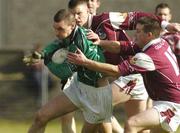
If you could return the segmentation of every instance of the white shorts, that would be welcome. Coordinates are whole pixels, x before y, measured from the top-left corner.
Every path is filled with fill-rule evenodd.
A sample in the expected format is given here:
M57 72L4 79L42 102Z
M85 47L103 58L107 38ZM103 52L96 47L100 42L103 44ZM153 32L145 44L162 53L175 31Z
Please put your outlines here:
M90 86L78 81L76 75L74 75L72 79L65 85L64 90L63 90L67 97L79 108L83 111L83 114L86 121L93 124L96 123L109 122L111 121L112 111L113 110L112 105L112 93L110 85L108 85L104 87L99 87L97 88Z
M132 75L125 76L121 76L116 80L113 82L121 88L125 90L126 90L126 94L130 94L131 95L131 99L140 100L146 100L148 99L148 95L144 85L143 79L141 75L139 74L130 74Z
M167 131L170 132L175 132L180 124L180 104L175 103L166 101L154 101L154 103L152 104L154 104L153 108L154 108L158 111L159 115L160 123L162 128Z

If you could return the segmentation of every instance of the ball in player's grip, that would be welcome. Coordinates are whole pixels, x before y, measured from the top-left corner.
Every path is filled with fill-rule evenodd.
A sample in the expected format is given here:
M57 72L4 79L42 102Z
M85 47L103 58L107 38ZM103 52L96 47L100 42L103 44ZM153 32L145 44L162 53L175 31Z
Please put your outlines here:
M53 54L52 59L53 62L59 64L63 63L67 56L68 52L68 50L64 48L62 48L58 50Z

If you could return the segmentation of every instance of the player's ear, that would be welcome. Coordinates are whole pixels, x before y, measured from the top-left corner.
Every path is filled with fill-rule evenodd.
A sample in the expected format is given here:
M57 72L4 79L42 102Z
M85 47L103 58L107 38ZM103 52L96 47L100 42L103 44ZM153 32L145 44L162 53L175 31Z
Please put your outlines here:
M169 16L169 20L170 22L172 18L172 14L170 12Z
M71 29L73 30L75 28L76 24L76 22L73 22L71 25Z
M146 34L147 38L151 39L151 38L155 37L154 36L152 32L147 32Z

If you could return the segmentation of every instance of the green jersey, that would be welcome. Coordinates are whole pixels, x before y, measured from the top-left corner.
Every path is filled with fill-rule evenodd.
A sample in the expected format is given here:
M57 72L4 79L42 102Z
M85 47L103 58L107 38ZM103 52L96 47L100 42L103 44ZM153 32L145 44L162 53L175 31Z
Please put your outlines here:
M63 63L59 64L53 62L51 58L52 58L52 56L58 49L65 48L70 52L76 52L77 48L79 48L84 54L87 58L100 62L105 62L105 60L102 49L98 46L93 44L92 41L88 40L86 36L86 34L87 30L81 27L76 27L74 31L72 32L70 36L65 39L61 40L57 40L51 43L43 50L44 56L44 61L47 66L51 72L57 76L62 79L66 79L71 76L74 72L77 72L78 78L79 81L92 86L97 86L97 80L102 77L102 74L98 72L90 70L82 66L79 66L69 63L66 58Z

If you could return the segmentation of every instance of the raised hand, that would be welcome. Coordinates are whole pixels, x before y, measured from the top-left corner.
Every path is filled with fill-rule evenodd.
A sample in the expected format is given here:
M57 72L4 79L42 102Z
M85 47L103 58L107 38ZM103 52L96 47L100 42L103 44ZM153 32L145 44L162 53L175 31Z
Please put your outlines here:
M86 33L87 38L93 42L93 44L99 45L100 41L100 39L98 35L99 34L94 33L92 30L88 30L87 35Z

